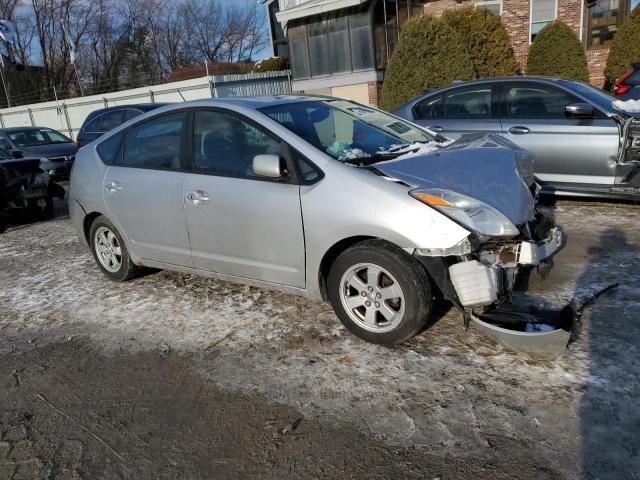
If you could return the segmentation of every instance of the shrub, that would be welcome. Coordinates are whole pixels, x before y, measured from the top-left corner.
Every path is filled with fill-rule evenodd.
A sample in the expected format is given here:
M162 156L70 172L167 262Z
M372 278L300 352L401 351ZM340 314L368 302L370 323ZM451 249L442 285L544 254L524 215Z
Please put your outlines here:
M275 71L288 70L290 67L289 59L281 57L273 57L265 59L256 62L253 71L256 72L262 72Z
M536 36L530 47L526 74L555 76L584 81L589 81L586 54L583 46L576 35L570 27L560 21L554 21L543 28Z
M467 80L473 78L473 69L463 37L455 30L439 19L428 16L410 18L405 24L394 52L389 61L382 88L380 104L381 108L390 110L421 93L425 89L443 86L454 80Z
M442 16L442 20L457 31L463 37L469 53L474 72L474 78L482 78L496 76L514 75L518 66L508 34L499 16L484 8L465 7L458 9L446 10Z
M609 86L630 68L632 62L640 61L640 6L636 6L631 13L624 21L616 33L613 40L609 54L605 71L605 75L607 86Z

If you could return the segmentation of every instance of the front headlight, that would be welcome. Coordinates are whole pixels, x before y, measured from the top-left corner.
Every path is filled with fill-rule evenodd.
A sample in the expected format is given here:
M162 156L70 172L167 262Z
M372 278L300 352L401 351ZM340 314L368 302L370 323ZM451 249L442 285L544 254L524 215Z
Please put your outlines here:
M508 237L515 236L520 233L516 226L498 210L478 200L450 190L433 188L410 191L410 195L422 202L433 207L445 215L455 220L481 235L486 236L503 236Z

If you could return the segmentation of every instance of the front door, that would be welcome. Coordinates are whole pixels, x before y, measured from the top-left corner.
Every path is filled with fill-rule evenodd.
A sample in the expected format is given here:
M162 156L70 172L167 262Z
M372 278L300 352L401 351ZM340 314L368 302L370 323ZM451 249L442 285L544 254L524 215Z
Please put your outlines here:
M127 135L121 161L116 165L109 167L104 178L103 193L109 212L109 217L125 237L134 253L141 258L175 265L191 266L191 256L183 200L183 187L184 177L181 141L186 124L185 113L179 112L156 117L132 128Z
M584 102L565 90L542 83L513 82L504 85L502 126L504 135L519 146L535 153L535 173L542 183L560 188L569 187L611 188L614 183L618 150L618 129L615 121L605 116L596 110L594 118L584 119L566 117L565 109L568 104Z
M281 141L239 114L219 109L202 109L194 111L193 132L191 136L194 172L186 175L184 186L185 209L187 218L193 261L196 268L219 273L297 287L305 287L305 261L304 238L298 185L285 179L273 180L257 177L251 168L254 156L260 154L275 154L284 158Z

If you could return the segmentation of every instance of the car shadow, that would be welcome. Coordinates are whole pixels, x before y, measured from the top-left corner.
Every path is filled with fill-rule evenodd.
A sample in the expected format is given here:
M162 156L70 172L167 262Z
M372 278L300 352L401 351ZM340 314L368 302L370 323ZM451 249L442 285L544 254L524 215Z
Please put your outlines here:
M636 309L640 306L640 296L636 293L640 282L640 274L637 270L640 248L636 245L629 243L625 233L617 229L606 229L600 236L599 243L588 250L589 263L578 279L575 290L578 294L619 282L620 287L592 306L584 328L582 341L588 344L588 373L580 407L584 478L590 480L621 479L640 480L640 410L637 405L640 392L638 385L638 376L640 364L640 325Z

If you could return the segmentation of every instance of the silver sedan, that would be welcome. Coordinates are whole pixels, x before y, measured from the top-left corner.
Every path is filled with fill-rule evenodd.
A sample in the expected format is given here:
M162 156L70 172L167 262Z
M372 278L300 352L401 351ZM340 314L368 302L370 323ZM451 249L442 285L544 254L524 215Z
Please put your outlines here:
M640 123L633 115L617 108L616 98L588 84L568 79L527 76L494 78L466 82L456 82L446 87L431 91L408 102L394 110L395 114L453 139L469 133L490 132L502 135L535 155L535 172L546 192L574 196L615 197L639 200L640 193Z
M562 232L535 210L537 186L533 180L531 155L499 137L480 135L451 143L411 123L372 108L336 98L283 96L197 101L163 107L128 122L80 150L72 172L69 203L72 220L82 241L90 247L99 268L112 280L123 281L136 276L144 266L186 272L288 291L330 301L344 326L367 341L391 345L412 337L427 325L438 292L468 315L481 315L509 297L517 275L529 266L543 263L561 246Z

